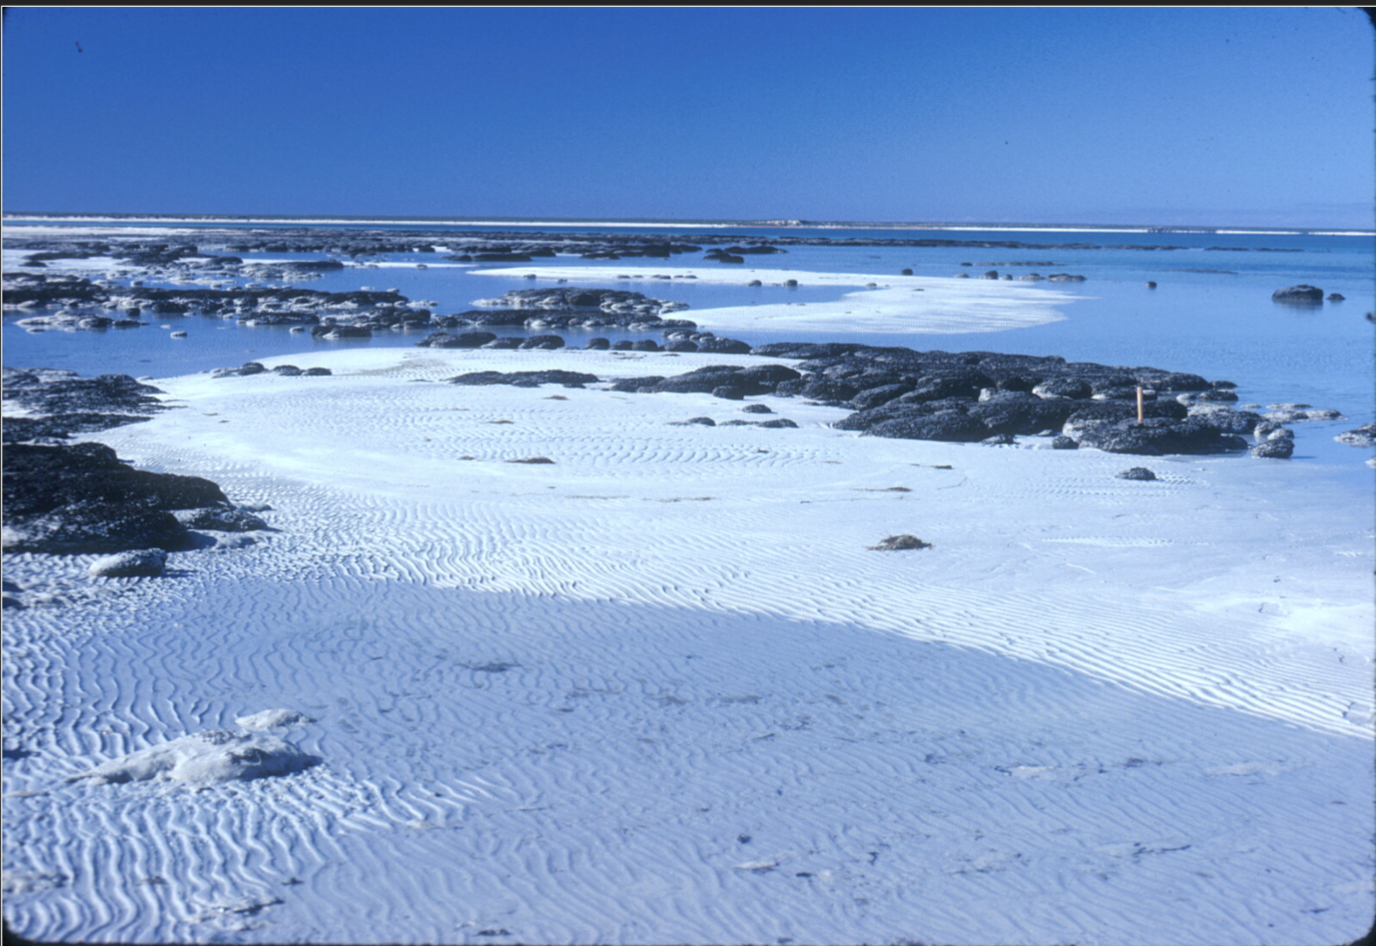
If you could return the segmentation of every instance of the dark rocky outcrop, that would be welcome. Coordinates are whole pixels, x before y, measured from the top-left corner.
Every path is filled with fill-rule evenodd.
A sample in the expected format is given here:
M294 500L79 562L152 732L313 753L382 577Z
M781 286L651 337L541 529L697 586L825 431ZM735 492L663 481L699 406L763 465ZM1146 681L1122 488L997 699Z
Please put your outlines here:
M656 385L665 380L663 376L647 376L641 377L619 379L610 385L610 390L621 392L635 393L639 392L648 393L653 392Z
M899 550L919 550L932 547L931 544L909 534L890 536L883 540L878 545L867 547L872 550L892 551Z
M1371 447L1376 446L1376 423L1365 425L1342 433L1333 438L1339 442L1359 447Z
M1312 305L1321 304L1324 298L1323 290L1307 284L1301 284L1277 290L1272 294L1272 301L1289 304Z
M718 354L749 354L752 350L752 346L745 342L728 338L708 337L697 341L698 350L705 353Z
M523 350L556 350L564 347L565 343L563 338L557 335L538 335L525 338L518 347Z
M177 549L187 541L186 528L171 511L209 507L229 508L227 499L215 483L201 478L136 470L124 465L109 446L93 443L54 446L19 444L6 446L3 459L5 551L27 551L66 554L99 553L151 548Z
M1149 469L1144 467L1134 467L1123 471L1115 475L1116 478L1138 481L1154 481L1158 478L1155 473Z
M444 332L437 332L416 343L420 346L443 348L478 348L498 338L495 334L488 332L474 332L455 334Z
M1229 434L1194 418L1179 421L1166 418L1148 418L1139 425L1136 420L1087 424L1078 428L1078 441L1081 446L1091 446L1108 452L1147 455L1219 453L1246 450L1246 442L1240 437Z
M557 369L540 371L522 371L505 373L494 371L473 372L446 379L447 383L459 385L478 386L500 384L507 384L519 386L536 386L548 383L559 384L569 387L578 387L599 381L596 375Z

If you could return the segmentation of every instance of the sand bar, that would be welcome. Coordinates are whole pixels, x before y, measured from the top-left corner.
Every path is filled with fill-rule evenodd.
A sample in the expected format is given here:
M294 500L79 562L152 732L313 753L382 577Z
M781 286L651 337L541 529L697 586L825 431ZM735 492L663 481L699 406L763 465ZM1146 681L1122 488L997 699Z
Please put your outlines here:
M656 279L656 275L670 275L677 279L692 277L699 283L745 286L754 279L781 294L778 301L755 305L690 310L682 314L715 333L761 331L854 335L865 334L993 332L1052 323L1066 318L1057 308L1081 298L1071 293L996 280L811 272L766 268L657 268L640 266L600 267L535 266L521 268L475 269L472 274L511 277L533 274L540 280L565 280L575 285L580 280L613 285L625 282L648 282L672 298L672 280ZM786 280L795 280L799 287L876 287L848 293L834 302L788 302Z

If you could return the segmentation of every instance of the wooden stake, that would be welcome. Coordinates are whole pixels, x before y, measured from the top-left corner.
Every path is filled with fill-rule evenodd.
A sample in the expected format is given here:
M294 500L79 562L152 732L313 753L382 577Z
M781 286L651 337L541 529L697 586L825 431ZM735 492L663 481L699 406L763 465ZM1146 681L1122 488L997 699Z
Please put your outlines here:
M1140 426L1144 421L1143 389L1139 384L1136 389L1137 411L1137 422Z

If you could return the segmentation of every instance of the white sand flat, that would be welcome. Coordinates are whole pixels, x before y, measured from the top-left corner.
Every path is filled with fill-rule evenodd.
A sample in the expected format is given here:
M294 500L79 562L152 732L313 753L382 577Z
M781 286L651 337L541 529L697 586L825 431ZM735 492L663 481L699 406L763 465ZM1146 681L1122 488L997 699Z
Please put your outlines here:
M97 436L142 468L211 477L237 502L269 502L271 531L250 548L173 554L167 577L77 595L80 560L66 573L39 556L10 556L6 577L70 602L6 614L6 710L34 755L5 765L7 919L42 939L599 943L880 942L1326 943L1360 936L1372 912L1371 501L1317 467L1234 458L1140 458L1081 451L885 440L830 429L847 411L771 396L757 398L800 429L674 426L691 417L765 419L712 396L438 384L462 371L566 368L612 380L759 358L653 353L361 349L263 361L330 366L334 377L177 377L157 384L188 407ZM191 733L226 727L265 706L289 706L316 721L290 741L324 763L302 772L222 785L63 783L62 779ZM868 547L902 532L932 543L928 549L884 553ZM1155 483L1114 478L1132 464L1153 468Z
M671 272L677 278L693 277L698 283L745 286L757 278L766 287L780 287L779 301L757 305L694 309L683 314L703 328L716 332L766 331L857 335L875 333L926 333L943 334L1002 331L1061 321L1066 317L1056 308L1082 298L1070 293L995 280L814 272L748 266L658 268L642 265L603 267L539 265L471 270L471 275L513 277L534 274L538 280L595 281L601 283L650 283L654 288L635 287L652 295L670 285L653 277ZM834 287L839 290L873 285L877 288L847 293L835 301L798 303L787 299L785 281L794 279L800 287Z

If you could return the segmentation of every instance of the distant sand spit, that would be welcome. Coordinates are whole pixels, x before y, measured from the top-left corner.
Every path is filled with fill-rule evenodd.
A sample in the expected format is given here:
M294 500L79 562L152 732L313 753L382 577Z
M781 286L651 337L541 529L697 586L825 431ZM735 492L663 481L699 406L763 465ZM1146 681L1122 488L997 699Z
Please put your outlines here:
M752 280L786 291L785 281L794 280L801 287L874 287L848 293L835 302L789 302L786 296L767 304L691 310L683 314L711 331L762 331L839 334L900 333L946 334L1001 331L1047 324L1066 319L1055 307L1083 298L1070 293L997 280L807 272L767 268L702 268L626 266L612 267L545 266L474 269L471 274L510 277L532 274L541 280L593 280L601 283L650 281L652 285L668 287L673 283L655 279L655 275L671 274L676 278L691 277L701 283L745 286Z
M690 417L761 419L711 396L438 384L462 371L570 368L611 380L759 358L657 353L359 349L310 356L331 378L185 376L156 382L183 408L97 436L143 468L211 477L237 502L270 502L272 531L250 548L173 554L166 579L85 579L86 557L7 556L6 578L66 602L6 613L5 742L30 754L5 764L5 918L26 937L88 941L729 943L752 942L1338 942L1361 936L1372 912L1371 520L1334 501L1323 468L1241 458L1125 458L1096 452L870 439L826 427L845 411L772 396L755 398L800 428L673 426ZM323 763L292 775L225 784L63 782L104 762L272 709L302 714L284 739ZM920 552L868 549L899 532L931 542ZM1157 482L1115 479L1129 465L1150 465Z

